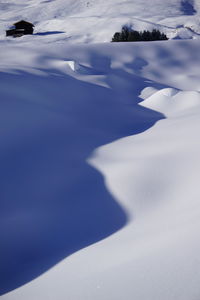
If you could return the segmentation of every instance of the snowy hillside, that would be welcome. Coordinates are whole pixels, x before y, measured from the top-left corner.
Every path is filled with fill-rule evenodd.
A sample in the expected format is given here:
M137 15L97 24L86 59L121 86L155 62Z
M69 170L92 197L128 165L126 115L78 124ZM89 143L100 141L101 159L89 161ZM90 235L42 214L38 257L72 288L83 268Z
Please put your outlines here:
M132 25L134 29L139 30L157 28L163 31L170 37L192 38L193 37L198 38L200 33L200 0L156 0L152 1L142 0L75 0L50 0L46 1L42 0L17 0L0 0L0 36L4 39L6 27L21 19L25 19L35 24L36 28L34 32L42 34L42 39L49 40L63 40L83 42L109 42L114 32L119 31L122 25L127 24ZM34 37L41 42L41 35Z
M0 244L0 292L2 300L133 300L198 300L200 296L199 280L200 274L199 254L200 250L199 232L200 220L199 184L200 170L200 143L198 137L200 126L200 28L199 23L200 1L138 1L99 0L93 1L51 0L7 1L0 1L0 166ZM136 30L158 28L171 38L167 41L128 43L101 43L110 41L113 34L125 24L131 24ZM5 28L21 18L35 23L35 34L14 39L5 37Z

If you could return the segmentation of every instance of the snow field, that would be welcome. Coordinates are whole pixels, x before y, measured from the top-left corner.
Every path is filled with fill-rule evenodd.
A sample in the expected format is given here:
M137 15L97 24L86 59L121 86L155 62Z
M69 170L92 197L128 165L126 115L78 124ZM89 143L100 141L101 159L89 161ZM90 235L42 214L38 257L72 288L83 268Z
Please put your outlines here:
M13 23L24 18L35 24L35 40L39 43L58 41L81 42L87 43L102 42L110 42L112 37L115 32L120 30L123 25L128 24L132 26L135 30L140 30L157 28L167 34L170 38L195 39L199 38L200 31L199 30L200 25L199 20L199 10L200 4L199 0L192 1L188 0L170 0L166 1L160 0L149 1L141 0L134 0L130 1L126 0L109 0L105 1L95 0L79 0L75 1L69 0L51 0L47 1L39 0L19 1L8 0L0 3L0 38L5 41L5 29Z
M198 300L200 271L199 250L199 216L200 212L198 179L200 170L199 149L200 80L199 1L162 0L146 1L137 0L129 1L110 0L104 1L40 0L16 1L0 1L0 160L0 197L1 203L0 224L0 289L2 300L103 300L161 300ZM158 28L174 40L144 43L109 43L114 32L119 31L125 23L137 30ZM34 35L14 39L5 37L5 29L17 20L25 18L36 25Z
M17 233L9 229L3 243L12 245L13 252L4 254L4 290L9 291L32 279L36 279L3 296L2 299L83 299L121 299L132 299L133 295L138 299L164 299L196 300L199 292L199 246L198 238L199 216L199 143L198 139L199 123L199 75L199 41L170 41L150 43L124 44L68 45L56 44L53 50L44 45L39 48L31 43L23 51L24 55L12 60L13 47L6 45L6 51L1 52L2 67L1 80L1 92L6 101L1 111L4 122L4 147L1 151L1 158L7 153L10 164L1 167L3 177L8 167L12 174L17 161L21 164L20 171L9 178L9 186L13 186L18 176L18 180L12 193L4 186L4 194L8 203L15 203L17 195L21 195L20 206L29 201L31 209L27 206L23 217L19 210L11 213L9 206L4 216L5 222L11 221L19 235L17 243L11 237ZM18 253L28 254L34 246L38 253L33 253L34 267L30 264L27 269L23 259ZM12 158L16 147L25 150L29 143L35 150L35 155L28 149L23 151L23 157L16 153L16 160ZM15 53L20 53L22 47L16 44ZM38 221L37 226L30 226L35 217ZM25 230L19 227L19 216ZM45 273L38 267L42 262ZM21 165L25 158L29 165ZM91 207L83 215L84 207ZM29 245L23 243L30 236ZM38 199L43 199L43 205L39 204ZM28 187L24 193L24 181ZM62 236L68 237L65 244ZM80 191L77 195L77 183Z

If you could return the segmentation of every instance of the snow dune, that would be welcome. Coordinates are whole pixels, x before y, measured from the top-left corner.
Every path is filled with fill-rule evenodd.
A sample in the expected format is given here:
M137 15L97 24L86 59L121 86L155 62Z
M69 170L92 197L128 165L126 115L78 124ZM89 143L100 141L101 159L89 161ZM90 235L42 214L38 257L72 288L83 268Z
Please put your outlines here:
M4 300L33 299L124 299L148 299L179 300L198 299L199 291L198 279L200 275L199 258L200 243L198 238L199 218L199 142L198 138L200 105L199 86L200 71L198 67L200 42L194 41L175 41L127 44L64 45L59 43L52 49L45 45L38 46L26 41L26 47L16 44L14 48L8 44L2 45L1 60L0 90L1 96L1 156L1 243L1 292Z
M35 55L35 51L30 49L23 52L25 59L31 63L24 66L20 61L18 66L11 66L10 58L13 48L8 48L2 59L6 65L6 57L10 65L7 70L1 73L1 121L3 121L1 158L2 208L1 214L2 220L1 278L2 292L8 291L21 285L39 275L70 254L104 238L120 229L126 222L127 217L123 210L106 189L101 175L88 165L86 161L90 154L98 147L128 135L141 132L152 126L162 115L137 105L133 106L129 97L130 91L123 93L124 104L114 88L117 80L124 81L123 74L119 76L110 68L111 58L90 53L91 67L82 66L76 63L79 67L75 72L70 66L68 59L60 61L56 57L56 53L42 54ZM112 88L106 83L108 72L112 79ZM82 71L87 69L87 74L91 68L91 75L87 75ZM82 47L81 51L87 55L87 51ZM73 50L64 49L66 53ZM21 51L20 47L15 52ZM104 85L97 82L103 81Z

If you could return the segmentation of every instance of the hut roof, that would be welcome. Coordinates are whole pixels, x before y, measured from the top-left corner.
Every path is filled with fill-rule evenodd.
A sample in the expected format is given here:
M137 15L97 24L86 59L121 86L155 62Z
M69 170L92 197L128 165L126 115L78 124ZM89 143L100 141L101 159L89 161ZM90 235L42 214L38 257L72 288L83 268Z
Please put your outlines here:
M35 26L31 23L24 20L21 20L17 22L12 25L16 25L14 26L19 25L26 25L24 26L28 25L33 27Z

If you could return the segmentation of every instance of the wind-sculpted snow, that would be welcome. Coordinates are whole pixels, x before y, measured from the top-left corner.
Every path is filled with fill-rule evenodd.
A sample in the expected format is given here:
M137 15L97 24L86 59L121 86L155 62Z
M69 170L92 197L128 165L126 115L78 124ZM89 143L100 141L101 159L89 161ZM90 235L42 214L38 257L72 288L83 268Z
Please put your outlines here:
M156 121L164 117L161 114L137 105L138 99L136 90L146 86L145 80L123 70L111 68L111 58L91 51L88 62L89 66L77 63L77 69L69 68L68 57L58 60L56 51L45 56L43 53L35 55L35 51L29 49L23 50L23 57L19 58L18 66L9 61L13 53L12 48L8 47L2 57L4 62L3 71L0 75L0 85L1 100L0 119L2 124L1 131L0 170L1 192L1 281L1 294L16 288L38 276L71 254L112 234L124 226L127 221L127 216L123 209L104 186L103 177L87 163L87 159L96 148L120 138L142 132L153 126ZM20 53L22 48L15 49L15 54ZM84 55L88 55L83 46L82 51ZM73 49L66 49L66 53L73 52ZM119 86L124 86L123 92L119 90ZM24 59L24 65L19 62Z
M199 41L174 41L147 43L102 44L73 46L56 43L53 48L23 39L22 46L16 41L2 43L0 85L1 105L0 109L1 131L0 169L1 191L1 293L12 292L2 296L2 300L40 300L63 299L82 300L105 299L116 300L127 299L156 300L194 300L198 299L200 270L198 261L200 246L198 237L199 219L199 152L200 74L200 63Z

